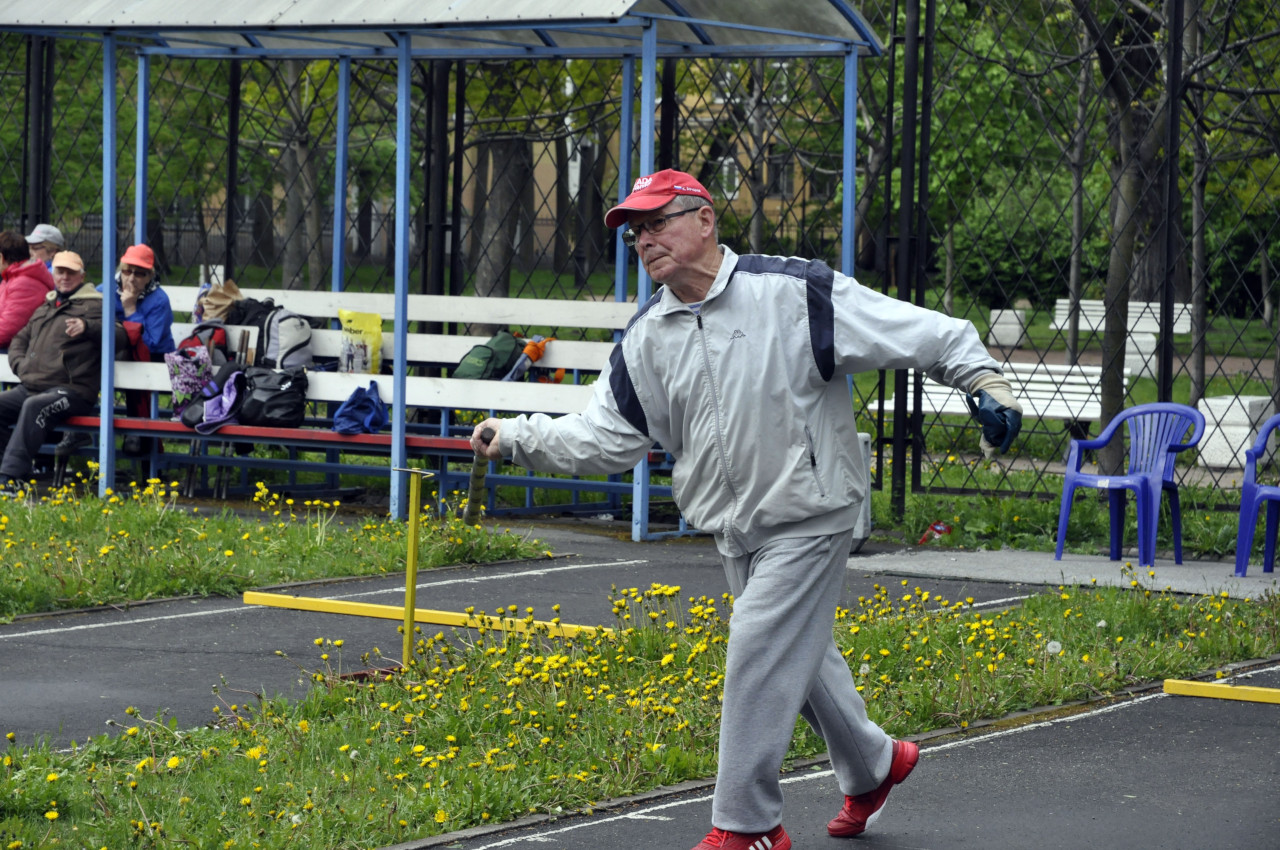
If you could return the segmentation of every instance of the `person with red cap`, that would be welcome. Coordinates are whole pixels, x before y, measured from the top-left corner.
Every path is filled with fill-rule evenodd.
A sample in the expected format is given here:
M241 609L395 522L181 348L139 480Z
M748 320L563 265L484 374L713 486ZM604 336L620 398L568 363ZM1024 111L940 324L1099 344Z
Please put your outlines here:
M585 411L553 419L542 414L485 420L475 427L471 443L478 455L535 469L570 474L608 474L630 469L657 443L675 458L671 479L676 502L691 525L714 536L734 599L723 684L717 778L712 810L712 830L694 850L787 850L793 844L782 824L783 799L779 774L798 716L803 716L824 739L845 804L826 827L832 837L858 836L879 816L891 788L911 774L920 756L916 744L892 738L869 719L847 663L833 639L834 621L859 510L869 493L868 471L858 446L855 413L846 376L869 370L913 368L975 397L984 450L1007 451L1021 425L1021 408L971 323L884 296L815 260L745 254L718 243L716 214L709 191L689 173L666 170L637 179L630 195L605 215L608 228L628 226L622 237L660 288L639 310L616 347Z
M149 353L149 359L162 360L165 353L175 350L176 346L172 335L173 314L169 298L160 285L160 279L153 250L144 243L128 247L122 256L114 280L117 294L116 307L116 319L124 323L137 323L141 329L141 340ZM101 283L97 288L100 293L104 290Z
M128 348L135 360L162 361L164 354L177 348L172 334L173 314L168 294L161 288L154 250L145 244L136 244L127 248L121 258L114 280L117 296L115 306L116 320L123 324L129 339ZM57 455L71 454L92 441L90 435L80 432L67 432L55 448ZM138 391L126 391L126 406L132 415L147 417L150 412L148 394ZM127 455L142 455L149 449L151 440L128 434L122 442L122 452ZM98 284L97 290L102 293L104 284Z
M0 233L0 349L7 348L15 334L27 323L35 309L44 302L46 296L54 287L53 277L43 260L31 254L29 241L18 232L6 231Z

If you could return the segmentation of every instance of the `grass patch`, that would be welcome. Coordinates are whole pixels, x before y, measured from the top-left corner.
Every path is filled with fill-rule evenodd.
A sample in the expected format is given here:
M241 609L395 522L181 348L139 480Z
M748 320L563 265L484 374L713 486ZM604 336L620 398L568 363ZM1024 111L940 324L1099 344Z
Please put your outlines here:
M52 491L34 501L0 499L0 621L21 614L183 595L232 595L249 588L303 580L403 572L407 550L406 522L342 513L340 503L281 497L262 484L244 516L224 507L214 510L177 504L177 484L153 479L101 500L94 496L79 497L81 491L96 492L83 478L78 485ZM419 567L539 557L546 547L511 533L496 533L424 510L420 528Z
M121 730L60 753L39 742L11 740L0 764L0 835L7 847L375 847L539 812L587 810L601 800L714 773L729 599L680 597L680 588L658 586L616 592L614 633L570 640L491 629L419 636L412 668L367 679L347 677L341 638L318 637L313 689L302 701L217 702L208 727L182 731L163 717L145 721L127 708L117 724ZM1272 595L1252 602L1215 597L1184 598L1158 590L1155 574L1133 574L1131 588L1062 587L1004 612L974 612L965 601L939 600L905 582L838 612L836 635L874 718L895 736L960 726L1029 707L1109 694L1139 682L1189 674L1280 651L1280 599ZM821 748L818 739L805 730L794 738L790 757L811 756ZM534 611L513 604L488 615L533 622Z

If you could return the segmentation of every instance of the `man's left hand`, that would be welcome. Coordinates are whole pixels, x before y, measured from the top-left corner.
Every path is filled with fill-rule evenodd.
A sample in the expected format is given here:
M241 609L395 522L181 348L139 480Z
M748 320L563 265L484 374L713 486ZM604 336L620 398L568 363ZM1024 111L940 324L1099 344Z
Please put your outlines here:
M1009 381L997 373L988 373L975 380L969 389L972 395L967 398L970 409L982 428L980 444L985 456L990 459L997 453L1003 454L1007 451L1020 430L1022 421L1022 408L1014 396Z

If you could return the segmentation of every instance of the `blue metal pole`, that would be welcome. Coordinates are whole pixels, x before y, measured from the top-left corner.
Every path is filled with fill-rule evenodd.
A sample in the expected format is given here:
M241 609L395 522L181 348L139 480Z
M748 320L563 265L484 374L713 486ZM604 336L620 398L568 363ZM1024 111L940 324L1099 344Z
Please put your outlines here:
M642 45L640 112L640 157L639 170L641 175L652 174L654 159L654 110L656 98L657 27L651 20L644 29ZM649 537L649 502L650 474L648 458L644 457L635 467L633 477L633 503L632 532L633 540L640 541ZM651 296L651 280L641 264L638 273L637 304L644 304Z
M332 291L338 292L345 289L344 277L346 250L345 242L347 221L346 203L348 186L350 113L350 87L351 57L344 57L339 60L338 105L336 130L332 262Z
M410 202L409 182L411 159L410 122L411 37L406 33L400 33L397 38L398 49L397 70L397 99L395 205L395 248L394 263L395 297L391 466L394 470L407 467L405 398L407 365L406 343L407 337L407 305L409 266ZM392 472L390 479L390 514L395 519L405 519L407 504L407 472Z
M618 175L618 201L622 202L629 193L634 180L631 168L633 151L632 129L635 92L635 58L628 55L623 61L622 94L620 116ZM630 252L622 240L622 227L615 230L615 301L625 301L627 296L630 259ZM615 340L620 337L620 333L615 332Z
M647 175L653 172L655 131L654 111L657 99L656 76L657 54L657 25L651 21L644 30L642 41L641 83L640 104L640 136L639 169L641 175ZM652 293L651 279L641 265L639 272L637 292L637 303L644 304Z
M844 63L843 134L842 180L843 184L841 243L841 270L844 275L853 276L856 246L856 202L857 198L856 175L856 142L858 70L858 55L856 46L851 46L845 56Z
M150 56L140 55L138 59L137 94L137 115L135 165L134 244L144 244L147 238L147 205L149 150L149 90Z
M116 36L109 33L103 37L103 124L102 157L103 208L102 219L102 281L107 284L103 288L103 330L101 342L101 383L98 496L105 499L114 485L115 468L113 414L114 386L114 316L117 297L112 282L116 261L116 177L115 170L117 150L116 77Z

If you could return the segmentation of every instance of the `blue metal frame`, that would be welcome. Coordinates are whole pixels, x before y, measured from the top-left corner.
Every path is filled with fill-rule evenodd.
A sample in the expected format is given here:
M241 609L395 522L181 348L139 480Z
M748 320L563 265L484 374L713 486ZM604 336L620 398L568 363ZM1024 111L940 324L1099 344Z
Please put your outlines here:
M102 156L103 171L102 256L103 269L102 280L107 283L112 280L116 263L116 178L117 134L116 37L108 32L103 38L103 133ZM102 398L111 399L114 395L114 334L106 331L113 327L116 296L114 286L104 285L103 290L103 332L101 336L101 374ZM106 498L115 481L114 424L111 416L102 416L99 430L99 471L98 492L99 498Z
M395 206L395 305L393 366L392 441L391 464L394 469L407 469L407 452L404 442L406 414L405 396L407 365L406 339L407 335L410 212L409 173L411 158L410 127L411 123L410 76L411 72L410 35L401 32L397 37L400 49L397 64L397 101ZM407 472L392 473L390 492L390 515L401 520L407 515Z
M102 31L104 72L103 139L103 281L110 281L115 267L117 119L116 60L120 39L139 55L137 148L135 170L135 240L145 242L150 59L154 55L200 58L308 57L340 60L334 191L332 290L344 290L347 171L349 146L351 61L355 58L395 58L397 65L397 95L394 268L395 296L391 467L407 467L405 389L409 262L411 137L411 68L417 59L572 58L623 58L618 198L625 199L633 180L636 58L641 62L638 168L643 175L653 172L657 58L667 55L683 58L730 56L843 56L845 77L844 110L842 272L852 274L856 228L856 120L857 62L861 54L881 56L885 48L858 13L845 0L827 0L850 24L859 37L846 38L688 16L678 1L667 2L672 14L628 14L601 20L550 21L533 29L526 23L438 25L389 33L385 48L342 38L338 27L301 26L242 30L245 47L206 42L185 31L180 39L171 36L178 28L114 28ZM648 526L649 495L670 489L652 487L647 457L635 467L633 483L568 482L564 489L624 492L629 486L633 499L632 537L638 540L655 538ZM102 417L99 435L100 497L114 481L113 418ZM626 301L631 257L617 233L614 298ZM102 397L110 399L114 386L114 335L103 333ZM391 474L390 513L400 519L407 514L407 480L404 472ZM73 32L46 26L0 25L0 29L75 38L94 28L72 21ZM726 31L770 36L774 41L757 44L716 44L713 33ZM602 46L570 48L555 43L559 34L586 34L613 42ZM693 33L696 42L659 38L659 24L675 24ZM652 282L638 262L637 300L642 304L651 296ZM114 317L115 287L105 286L103 308L107 328ZM413 48L415 34L436 44L444 38L458 46ZM551 487L547 479L494 475L495 481L528 481ZM264 47L263 39L292 39L297 48ZM526 43L503 34L535 32L537 43Z

